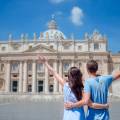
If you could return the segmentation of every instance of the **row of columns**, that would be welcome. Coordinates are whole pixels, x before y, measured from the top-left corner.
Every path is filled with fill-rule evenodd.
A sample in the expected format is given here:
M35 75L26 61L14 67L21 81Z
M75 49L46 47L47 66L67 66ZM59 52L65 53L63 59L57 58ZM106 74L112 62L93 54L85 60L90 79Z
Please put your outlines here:
M20 61L19 68L19 81L18 88L18 92L22 93L22 92L26 93L27 91L27 86L28 74L27 65L27 61L23 61L25 62ZM36 61L33 61L32 66L32 93L35 93L37 89L36 90L37 86L37 70L36 65L37 67ZM11 76L11 72L10 61L8 61L6 67L7 67L6 70L6 84L5 88L7 93L11 92L10 91L11 82L10 84ZM49 77L48 70L45 66L45 73L44 88L44 92L47 93L49 92ZM60 84L58 84L58 82L54 77L54 86L53 84L54 88L54 93L58 93L56 92L62 93L62 88ZM60 62L59 65L59 73L62 77L62 62ZM58 67L57 61L55 61L53 66L54 66L55 71L58 72L57 69L58 71L57 67ZM59 87L59 91L58 89Z
M21 92L26 93L27 91L27 86L28 74L27 65L27 61L21 62L23 61L20 61L19 68L20 68L19 71L19 77L18 92L23 93ZM36 61L33 61L32 66L32 93L35 93L37 89L37 76ZM6 70L6 76L5 74L6 80L5 89L8 94L10 91L11 81L10 83L11 78L11 74L10 61L9 61L5 64L7 64L6 67L7 67ZM48 70L45 66L45 73L44 88L44 92L47 93L49 92L49 77ZM59 75L63 77L62 75L63 71L61 70L63 70L62 65L62 61L59 61L59 65L56 60L53 64L54 70L59 73ZM54 89L54 93L58 93L56 92L62 93L62 87L54 77L54 83L53 87L54 85L53 91ZM86 70L86 62L83 62L81 68L82 66L83 70L82 73L84 70L85 79L89 77ZM107 70L108 64L104 62L101 63L104 64L105 68L104 72L107 74L108 72ZM74 66L74 61L72 61L71 66Z

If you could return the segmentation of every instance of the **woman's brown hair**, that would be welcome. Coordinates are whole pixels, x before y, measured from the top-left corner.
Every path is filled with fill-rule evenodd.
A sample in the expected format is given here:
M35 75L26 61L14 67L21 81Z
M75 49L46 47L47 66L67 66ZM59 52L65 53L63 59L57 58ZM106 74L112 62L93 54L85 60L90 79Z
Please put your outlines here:
M68 72L68 79L69 85L72 91L75 95L77 99L77 100L81 100L82 98L82 91L84 87L82 81L82 74L80 70L81 69L79 69L76 67L71 67L69 71Z

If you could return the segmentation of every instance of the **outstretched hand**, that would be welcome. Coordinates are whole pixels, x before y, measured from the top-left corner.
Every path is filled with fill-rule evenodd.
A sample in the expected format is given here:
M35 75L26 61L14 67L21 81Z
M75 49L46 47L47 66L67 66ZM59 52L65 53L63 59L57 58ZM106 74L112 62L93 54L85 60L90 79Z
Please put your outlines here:
M63 78L49 65L47 57L43 56L39 54L38 57L38 62L43 63L47 69L44 70L48 70L48 72L52 73L52 75L57 79L55 80L59 80L58 81L62 86L63 87L65 82Z
M40 55L38 55L38 60L40 63L44 63L48 62L48 61L47 57Z
M48 72L53 74L54 72L53 73L53 68L48 64L48 60L46 56L43 56L39 54L38 56L38 60L40 64L41 63L45 64L48 69Z

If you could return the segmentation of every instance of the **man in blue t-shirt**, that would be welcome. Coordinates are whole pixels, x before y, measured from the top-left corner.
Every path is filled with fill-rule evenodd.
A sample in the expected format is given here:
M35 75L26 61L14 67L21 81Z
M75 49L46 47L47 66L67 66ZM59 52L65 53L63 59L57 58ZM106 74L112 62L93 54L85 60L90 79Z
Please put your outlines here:
M82 99L85 99L85 103L88 104L90 100L95 103L106 104L107 102L108 91L110 86L114 79L115 80L119 78L120 78L120 71L115 72L113 75L107 75L103 76L97 75L98 65L96 61L92 60L91 60L87 62L87 70L90 77L86 80L85 79L84 90L84 98ZM88 120L109 120L109 113L108 109L95 109L92 107L88 105L88 108L86 118ZM70 103L66 105L68 108L77 107L81 106L81 101L80 101L76 103Z

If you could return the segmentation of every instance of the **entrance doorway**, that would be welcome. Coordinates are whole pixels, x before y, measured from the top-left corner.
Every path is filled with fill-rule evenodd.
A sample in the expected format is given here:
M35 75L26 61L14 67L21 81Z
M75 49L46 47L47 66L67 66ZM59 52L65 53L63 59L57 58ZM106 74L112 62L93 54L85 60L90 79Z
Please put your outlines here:
M43 81L38 81L38 88L37 86L38 90L36 91L40 92L43 92Z
M17 92L18 90L18 81L12 81L12 92Z
M30 83L28 86L28 92L32 92L32 85Z
M49 92L53 92L53 85L51 85L53 84L49 85Z

